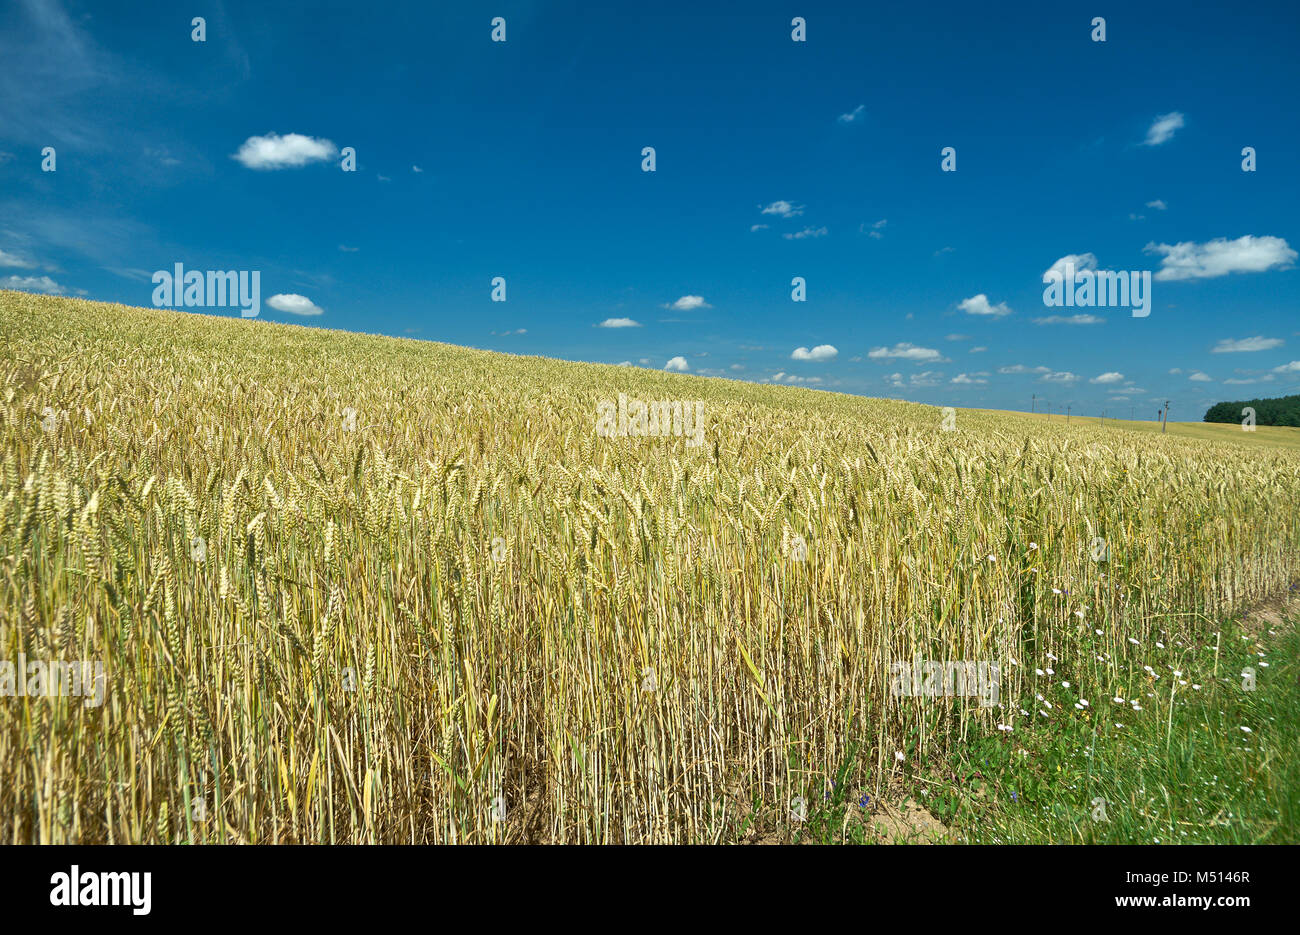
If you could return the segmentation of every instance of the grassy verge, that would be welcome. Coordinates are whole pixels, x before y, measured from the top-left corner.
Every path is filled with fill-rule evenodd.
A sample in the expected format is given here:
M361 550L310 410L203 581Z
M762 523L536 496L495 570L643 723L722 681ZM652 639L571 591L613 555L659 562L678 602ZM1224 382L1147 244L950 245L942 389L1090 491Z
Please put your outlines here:
M1141 694L1142 710L1099 698L1088 713L1036 720L1013 735L980 738L951 758L942 778L920 777L917 790L934 814L950 827L950 840L969 843L1296 843L1300 838L1300 636L1293 619L1285 626L1247 632L1238 621L1225 624L1218 636L1218 678L1213 676L1215 638L1189 651L1182 680L1169 673ZM1246 690L1245 668L1255 670L1255 690Z

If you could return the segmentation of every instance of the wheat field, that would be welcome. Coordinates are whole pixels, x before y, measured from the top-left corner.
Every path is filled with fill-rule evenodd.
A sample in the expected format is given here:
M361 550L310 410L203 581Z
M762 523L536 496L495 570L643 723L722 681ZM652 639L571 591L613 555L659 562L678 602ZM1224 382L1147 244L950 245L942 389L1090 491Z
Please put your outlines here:
M782 827L794 797L818 797L854 748L852 783L879 794L969 736L1017 727L1034 709L1033 666L1047 654L1099 697L1131 679L1138 645L1205 633L1214 617L1291 581L1300 544L1300 450L1246 443L1227 429L1211 440L958 410L951 432L935 407L617 367L504 355L423 342L1 292L0 657L100 661L107 681L101 705L73 697L0 697L0 840L17 843L726 842L748 827ZM1003 707L891 695L890 663L915 658L996 661ZM705 443L674 437L602 437L595 432L597 406L622 394L645 400L701 400Z

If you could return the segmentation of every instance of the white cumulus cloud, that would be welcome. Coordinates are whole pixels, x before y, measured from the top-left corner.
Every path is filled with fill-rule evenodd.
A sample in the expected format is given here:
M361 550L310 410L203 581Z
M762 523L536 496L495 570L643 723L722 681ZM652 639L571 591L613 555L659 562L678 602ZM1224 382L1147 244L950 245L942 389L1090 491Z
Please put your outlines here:
M1042 281L1047 282L1052 279L1064 280L1066 272L1066 264L1072 265L1076 273L1094 271L1097 265L1097 260L1094 254L1089 253L1066 255L1060 258L1047 270L1043 273Z
M868 352L868 357L875 359L889 359L893 358L909 360L920 362L945 362L946 360L938 350L919 346L906 342L898 342L892 347L880 347L874 348Z
M641 327L640 323L630 318L622 317L620 318L607 318L599 324L599 327L606 328L614 328Z
M21 277L13 275L0 280L0 288L33 293L39 293L51 295L62 295L66 293L65 288L47 276L36 276Z
M689 370L689 365L686 359L682 356L675 356L667 361L664 369L670 371L681 372L685 372Z
M284 134L269 133L264 136L250 136L233 157L247 168L261 170L269 170L301 167L313 162L323 161L334 157L338 151L331 141L294 133Z
M323 310L317 306L308 298L299 294L276 294L266 300L266 304L272 308L285 313L303 316L314 316L323 314Z
M972 297L962 300L957 307L968 314L983 316L1001 317L1011 313L1011 310L1004 301L995 305L991 304L986 294L978 294Z
M809 349L805 347L798 347L791 353L791 359L805 361L818 361L831 359L838 355L838 351L833 345L823 344Z
M1289 268L1297 258L1297 252L1289 247L1285 239L1279 237L1246 235L1234 240L1219 238L1200 244L1189 241L1173 245L1148 243L1143 252L1162 255L1161 269L1153 277L1160 281L1174 281L1220 277L1236 272L1261 272L1276 268L1282 269Z

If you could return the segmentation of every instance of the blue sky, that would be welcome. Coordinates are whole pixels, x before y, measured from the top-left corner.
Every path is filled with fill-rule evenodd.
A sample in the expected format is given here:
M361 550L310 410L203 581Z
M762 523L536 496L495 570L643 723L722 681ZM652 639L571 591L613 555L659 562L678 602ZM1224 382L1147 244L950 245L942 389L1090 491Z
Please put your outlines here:
M263 319L434 340L504 351L786 383L944 405L1029 409L1032 395L1078 413L1153 418L1159 401L1173 399L1172 419L1198 419L1213 401L1300 392L1300 132L1294 95L1300 87L1300 10L1295 3L937 4L751 2L730 14L719 4L440 3L436 4L103 3L20 0L0 6L0 286L150 306L156 269L260 270ZM1150 316L1134 318L1127 308L1046 308L1042 273L1069 255L1096 269L1152 273ZM506 18L506 42L490 41L494 16ZM956 149L956 172L941 172L941 149ZM341 171L341 148L356 149L356 172ZM1254 147L1258 171L1243 173L1241 150ZM1106 17L1106 42L1092 42L1094 16ZM192 17L205 17L206 42L192 41ZM806 280L807 301L791 301L792 278ZM495 276L506 279L506 302L490 301ZM644 146L656 149L656 172L641 171ZM806 20L806 42L791 41L793 17ZM43 148L55 148L56 172L42 172Z

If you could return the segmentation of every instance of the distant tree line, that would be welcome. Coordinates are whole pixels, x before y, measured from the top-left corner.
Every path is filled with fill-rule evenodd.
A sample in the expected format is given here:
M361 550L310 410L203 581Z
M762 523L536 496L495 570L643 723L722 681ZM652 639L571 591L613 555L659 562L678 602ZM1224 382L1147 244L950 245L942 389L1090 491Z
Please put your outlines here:
M1300 427L1300 395L1294 395L1279 398L1217 403L1208 409L1204 417L1204 422L1241 423L1243 419L1243 409L1249 407L1255 410L1256 424L1270 426L1289 426Z

